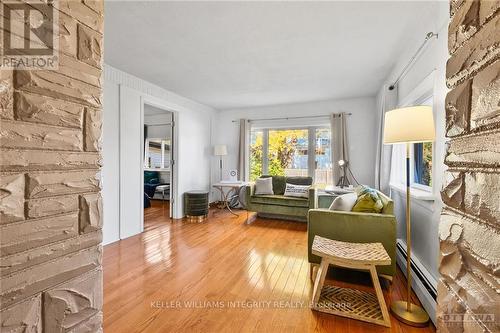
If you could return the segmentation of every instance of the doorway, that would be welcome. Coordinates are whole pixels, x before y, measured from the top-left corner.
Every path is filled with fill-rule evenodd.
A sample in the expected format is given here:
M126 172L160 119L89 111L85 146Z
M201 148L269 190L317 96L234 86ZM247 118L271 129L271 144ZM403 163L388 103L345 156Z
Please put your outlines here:
M177 150L178 141L177 126L178 111L176 105L170 104L164 100L143 93L123 85L118 85L118 142L110 147L115 150L118 145L118 158L119 162L116 167L107 169L107 179L111 180L103 183L105 188L111 188L111 181L115 176L119 182L116 186L119 197L117 201L118 212L116 222L117 235L106 236L112 240L124 239L144 231L144 208L150 204L152 200L164 207L161 218L167 220L177 216L179 208L177 204L178 191ZM152 171L157 186L168 185L164 188L153 187L146 200L145 185L145 173L148 169ZM149 150L150 144L154 150L150 155ZM113 124L113 120L109 119L109 125ZM146 139L148 139L148 149L146 149ZM146 185L153 177L149 176Z
M143 151L142 149L143 163L142 170L143 176L144 198L143 208L144 210L144 218L143 225L146 228L152 212L154 211L155 220L164 220L164 218L172 218L173 214L174 172L174 112L149 103L146 100L143 105Z

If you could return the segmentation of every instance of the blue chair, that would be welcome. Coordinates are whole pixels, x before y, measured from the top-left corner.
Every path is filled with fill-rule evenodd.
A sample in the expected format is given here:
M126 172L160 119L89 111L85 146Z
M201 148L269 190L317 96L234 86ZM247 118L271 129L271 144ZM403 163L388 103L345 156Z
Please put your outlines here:
M147 208L151 206L150 199L154 196L156 189L157 186L160 185L159 177L159 173L156 171L144 171L144 208Z

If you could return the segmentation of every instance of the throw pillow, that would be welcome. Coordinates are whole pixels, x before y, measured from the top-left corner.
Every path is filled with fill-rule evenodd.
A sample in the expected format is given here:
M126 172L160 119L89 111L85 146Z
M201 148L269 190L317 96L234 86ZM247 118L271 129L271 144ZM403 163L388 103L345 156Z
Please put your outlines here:
M329 208L330 210L343 211L352 211L353 208L356 202L358 197L356 193L352 192L354 193L349 193L341 195L335 198Z
M255 195L272 195L274 194L273 189L272 178L258 178L255 182Z
M377 191L367 186L361 185L356 188L357 200L352 210L353 212L376 213L380 213L383 208L383 203L378 194Z
M303 185L298 185L287 183L286 182L286 187L285 189L284 196L297 197L301 197L308 198L309 194L309 190L311 186Z

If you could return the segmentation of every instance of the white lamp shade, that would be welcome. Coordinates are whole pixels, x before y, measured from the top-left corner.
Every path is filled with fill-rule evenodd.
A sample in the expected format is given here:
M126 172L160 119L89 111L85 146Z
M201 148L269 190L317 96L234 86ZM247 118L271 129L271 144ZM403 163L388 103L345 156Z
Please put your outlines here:
M223 156L227 155L227 146L225 145L215 145L214 148L214 155L217 156Z
M412 106L389 111L385 113L384 130L384 137L383 141L385 144L408 143L429 142L435 140L435 132L433 114L431 106Z

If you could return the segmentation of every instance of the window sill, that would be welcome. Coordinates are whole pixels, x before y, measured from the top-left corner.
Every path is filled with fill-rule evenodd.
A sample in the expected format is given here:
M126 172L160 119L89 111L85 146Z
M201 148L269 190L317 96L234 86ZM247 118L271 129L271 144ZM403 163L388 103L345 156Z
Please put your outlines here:
M410 190L410 194L411 198L424 201L435 201L436 198L434 194L431 192L416 188L412 187ZM394 183L390 183L390 188L395 191L401 193L406 194L406 186L403 184Z

